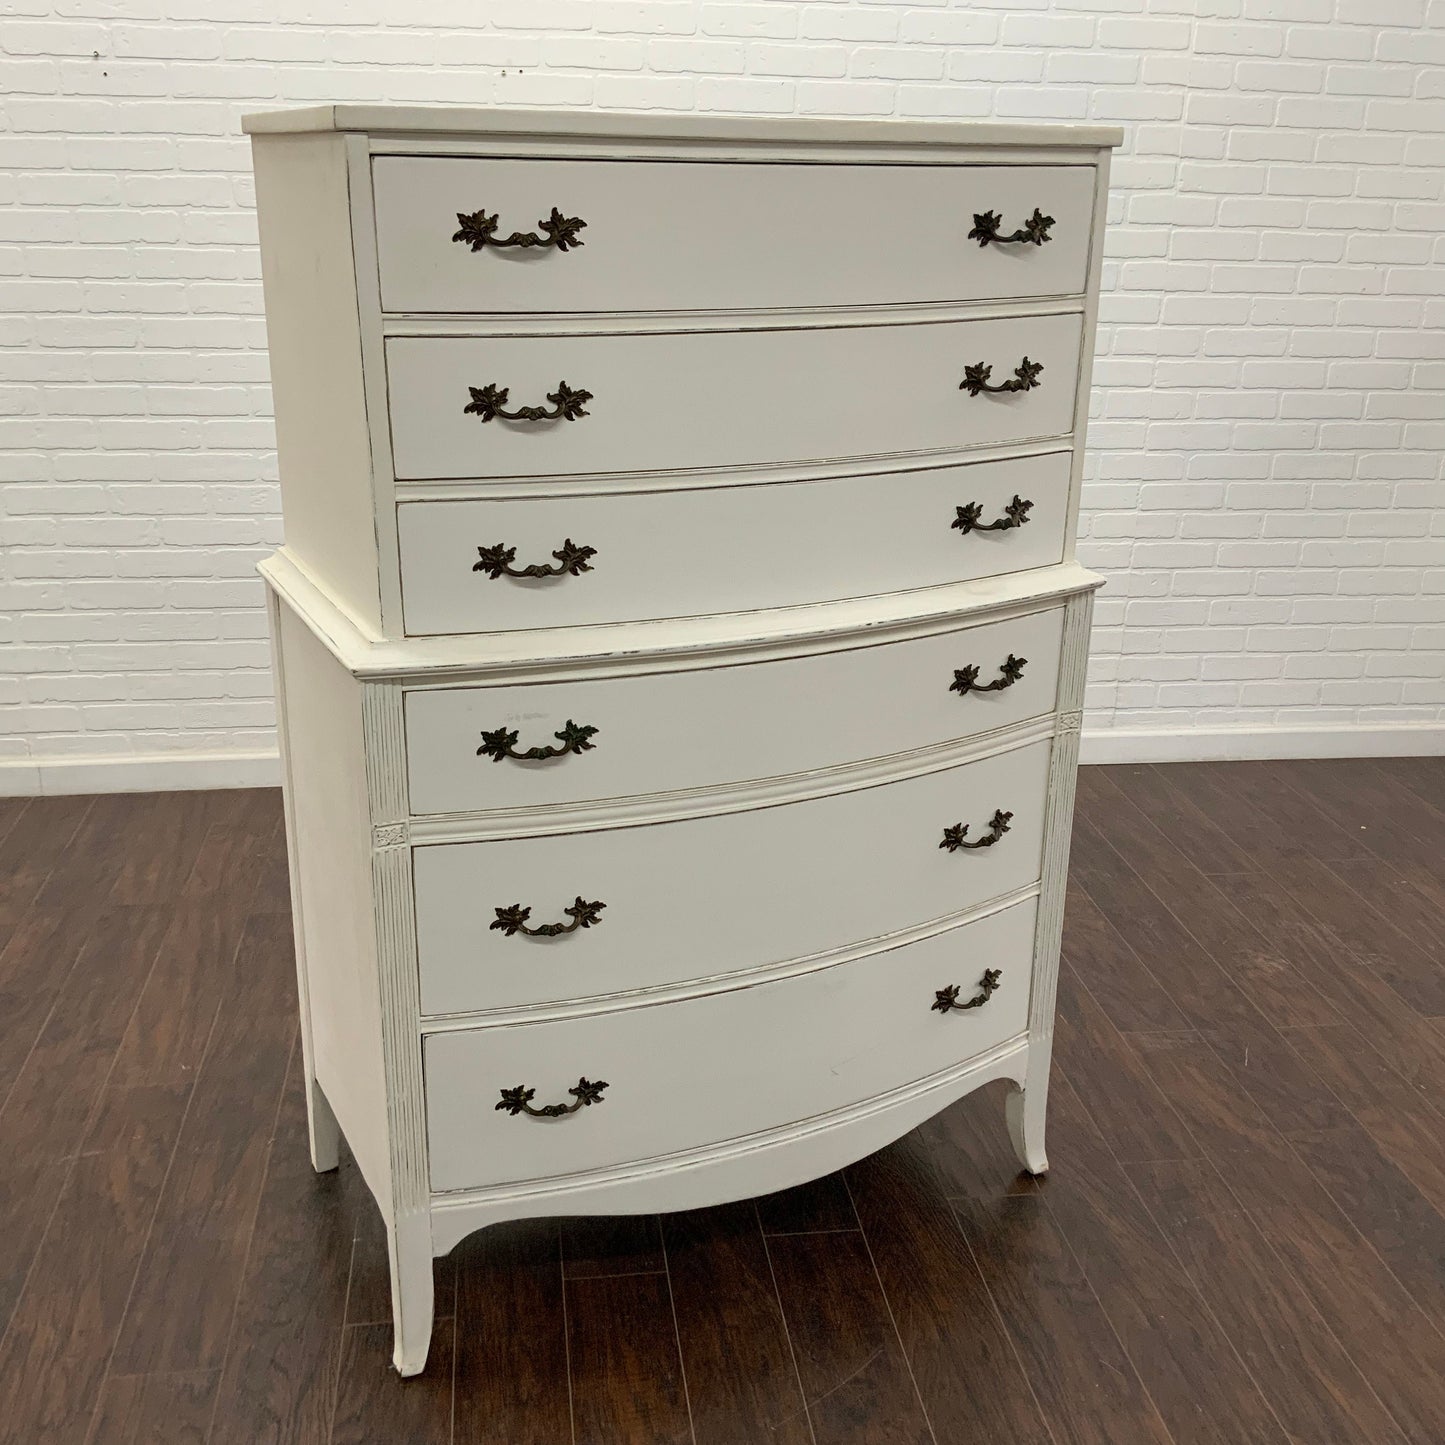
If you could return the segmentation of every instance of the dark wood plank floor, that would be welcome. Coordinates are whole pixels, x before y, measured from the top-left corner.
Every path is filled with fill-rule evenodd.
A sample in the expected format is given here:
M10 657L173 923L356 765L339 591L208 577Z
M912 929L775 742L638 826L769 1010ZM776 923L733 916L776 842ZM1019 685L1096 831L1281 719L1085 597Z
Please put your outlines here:
M1047 1182L1017 1176L992 1088L846 1172L773 1198L662 1218L528 1222L475 1235L437 1267L439 1321L427 1374L405 1383L391 1373L384 1237L352 1164L317 1178L306 1159L279 797L269 791L0 802L0 1439L20 1445L433 1445L963 1445L1441 1445L1445 1435L1445 759L1087 768L1082 775L1062 978Z

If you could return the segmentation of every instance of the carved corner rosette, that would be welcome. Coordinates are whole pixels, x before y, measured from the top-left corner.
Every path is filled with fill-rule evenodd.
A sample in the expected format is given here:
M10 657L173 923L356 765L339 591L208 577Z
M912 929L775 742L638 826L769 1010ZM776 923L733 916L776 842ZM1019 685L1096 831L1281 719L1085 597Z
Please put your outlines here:
M373 846L378 849L408 845L410 840L409 824L404 821L373 825Z

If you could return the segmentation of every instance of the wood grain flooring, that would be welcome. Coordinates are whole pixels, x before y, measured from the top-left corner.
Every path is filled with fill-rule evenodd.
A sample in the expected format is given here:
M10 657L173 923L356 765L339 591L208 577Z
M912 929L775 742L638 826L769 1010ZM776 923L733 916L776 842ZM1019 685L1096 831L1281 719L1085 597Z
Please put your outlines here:
M0 801L0 1441L23 1445L997 1445L1442 1445L1445 1424L1445 759L1097 767L1082 772L1061 983L1047 1181L1019 1176L1006 1143L999 1090L990 1087L846 1172L770 1198L659 1218L530 1221L482 1232L436 1266L438 1323L427 1373L404 1383L392 1371L385 1245L375 1210L351 1163L318 1178L307 1161L279 795L266 791Z

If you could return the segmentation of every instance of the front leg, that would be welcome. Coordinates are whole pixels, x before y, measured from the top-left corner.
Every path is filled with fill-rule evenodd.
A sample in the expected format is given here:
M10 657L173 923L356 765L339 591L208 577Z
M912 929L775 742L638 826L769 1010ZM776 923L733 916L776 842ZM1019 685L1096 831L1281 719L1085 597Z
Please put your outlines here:
M394 1331L394 1366L402 1376L415 1376L425 1368L432 1334L434 1309L432 1240L429 1214L425 1211L402 1216L387 1223Z
M1024 1086L1012 1085L1006 1099L1006 1121L1013 1147L1023 1169L1031 1175L1044 1175L1048 1169L1045 1147L1045 1132L1047 1101L1047 1074Z

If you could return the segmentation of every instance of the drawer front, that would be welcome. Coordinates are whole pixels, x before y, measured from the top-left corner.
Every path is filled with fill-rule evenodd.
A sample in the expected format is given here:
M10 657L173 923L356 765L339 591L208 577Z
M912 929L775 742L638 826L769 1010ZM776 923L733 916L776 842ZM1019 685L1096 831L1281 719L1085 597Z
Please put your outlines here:
M607 474L806 462L947 450L1065 435L1072 427L1082 324L1080 314L1072 313L992 320L776 330L474 337L394 337L386 343L394 464L398 478L416 480L518 476ZM967 367L989 366L988 386L1009 383L1025 359L1043 367L1027 391L971 394L964 388ZM553 419L507 419L530 407ZM580 404L567 400L582 390L589 394Z
M418 846L414 851L414 880L422 1007L426 1014L467 1012L600 995L755 968L845 947L962 911L1039 878L1050 744L1047 740L930 775L780 806L659 824L551 836ZM993 844L970 846L997 834L991 825L999 810L1013 816ZM945 829L965 824L964 847L945 847ZM556 924L566 932L530 934Z
M926 638L778 661L627 678L509 687L456 687L408 691L404 703L410 812L419 815L565 804L719 785L803 773L949 742L1050 712L1055 704L1063 609L1057 608ZM515 757L535 748L567 749L567 724L596 730L561 755L539 760Z
M1070 453L1060 452L1037 457L809 482L509 501L410 502L398 507L403 609L408 635L437 635L676 617L787 606L885 593L1052 565L1062 560L1069 502ZM585 571L568 572L554 555L569 541L595 549ZM484 549L516 552L507 569L485 566ZM534 563L558 569L559 575L538 579L514 575Z
M957 929L900 948L783 981L664 1005L565 1021L433 1034L425 1042L425 1073L432 1187L441 1191L564 1175L672 1153L807 1119L857 1103L949 1068L1026 1031L1035 904L1030 900ZM562 1117L540 1118L498 1107L503 1090L532 1089L531 1108L577 1103L574 1090L582 1078L606 1086L596 1101ZM959 1003L979 996L985 970L998 970L997 986L980 1007L942 1013L934 1008L937 992L956 985Z
M378 158L373 171L383 307L398 312L542 312L850 306L1080 294L1085 288L1095 172L1093 166L868 166ZM1054 219L1044 243L1002 240L1021 229L1036 209ZM991 212L1000 219L999 241L980 244L974 215ZM549 230L541 225L554 211L586 225ZM531 233L541 244L496 244Z

